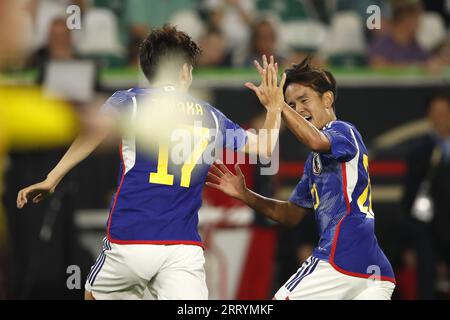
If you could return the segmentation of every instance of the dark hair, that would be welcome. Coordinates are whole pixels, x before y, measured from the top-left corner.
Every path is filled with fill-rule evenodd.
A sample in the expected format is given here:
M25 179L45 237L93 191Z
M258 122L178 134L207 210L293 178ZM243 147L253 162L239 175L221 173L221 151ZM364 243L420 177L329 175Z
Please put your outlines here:
M428 99L426 105L425 109L426 113L429 113L431 108L432 103L438 100L441 100L446 101L447 104L450 108L450 94L447 93L447 91L438 91L432 96Z
M143 72L149 81L152 81L163 58L172 61L180 62L181 57L181 64L179 63L173 67L181 68L183 63L187 63L194 65L197 58L201 51L198 45L186 33L177 30L175 26L167 24L161 28L152 30L148 37L140 44L140 64Z
M411 16L412 15L419 14L422 10L422 6L421 1L413 0L398 0L392 2L392 20L393 22L397 22L401 20L405 17Z
M267 25L268 26L272 29L273 34L276 40L277 35L273 24L269 19L265 18L260 18L252 23L251 27L250 44L250 49L252 54L258 55L261 53L257 51L256 45L256 41L258 36L260 32L260 28Z
M337 88L336 81L334 77L329 71L313 67L311 64L311 56L307 56L303 61L298 64L293 65L293 66L285 71L286 75L286 81L283 89L283 93L291 83L295 83L303 85L311 88L321 96L328 91L332 91L334 98L333 105L333 109L335 109L335 102L337 98Z

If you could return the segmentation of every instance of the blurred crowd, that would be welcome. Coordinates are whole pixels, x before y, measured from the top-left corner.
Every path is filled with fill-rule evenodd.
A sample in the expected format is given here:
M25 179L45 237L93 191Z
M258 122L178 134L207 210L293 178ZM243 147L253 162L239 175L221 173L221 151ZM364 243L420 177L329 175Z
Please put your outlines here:
M252 65L253 60L263 54L275 56L282 65L298 61L306 54L314 53L318 63L344 67L360 66L389 67L421 66L432 72L437 73L450 64L450 5L448 0L272 0L92 0L20 0L28 7L30 26L33 30L32 48L33 54L27 64L28 68L39 68L48 59L70 59L78 56L98 58L105 67L138 66L137 52L139 45L152 28L161 26L166 23L172 23L188 33L201 44L203 54L198 64L202 67L247 67ZM73 30L66 29L67 18L72 12L66 12L69 5L76 5L80 8L81 28Z

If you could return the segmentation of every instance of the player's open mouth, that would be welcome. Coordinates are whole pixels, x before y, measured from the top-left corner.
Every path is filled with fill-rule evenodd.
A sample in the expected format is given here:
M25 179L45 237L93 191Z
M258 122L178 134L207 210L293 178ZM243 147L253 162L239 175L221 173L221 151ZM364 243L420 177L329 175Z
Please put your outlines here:
M304 116L304 119L310 122L312 121L312 116Z

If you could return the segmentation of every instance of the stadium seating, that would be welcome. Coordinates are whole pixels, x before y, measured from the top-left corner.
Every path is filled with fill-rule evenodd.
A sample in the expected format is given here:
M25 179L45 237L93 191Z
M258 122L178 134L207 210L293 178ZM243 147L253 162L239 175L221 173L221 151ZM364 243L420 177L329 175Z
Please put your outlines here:
M425 12L422 17L421 25L418 34L418 40L420 45L424 48L428 50L432 50L438 45L446 38L447 34L445 24L442 18L439 14L432 12Z
M121 56L123 53L123 48L120 43L119 39L117 18L110 9L92 9L87 12L84 21L82 37L76 49L83 55L104 55Z

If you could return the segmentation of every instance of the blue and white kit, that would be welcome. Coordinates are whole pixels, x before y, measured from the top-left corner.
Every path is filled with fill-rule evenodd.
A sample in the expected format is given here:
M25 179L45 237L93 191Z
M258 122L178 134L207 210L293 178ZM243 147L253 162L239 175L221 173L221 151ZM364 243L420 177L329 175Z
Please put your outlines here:
M142 148L134 136L124 135L120 147L121 164L117 190L111 199L110 212L107 224L107 236L104 241L104 248L96 264L91 269L85 288L98 299L106 298L129 299L141 298L145 289L149 289L154 298L163 299L207 299L207 291L204 276L204 259L201 239L198 232L198 212L202 203L202 191L211 163L199 161L210 144L218 145L219 149L241 150L247 142L247 132L231 121L218 110L207 103L176 90L172 85L147 89L134 88L127 91L118 91L109 98L100 112L112 114L116 117L130 117L131 121L143 116L140 112L149 106L147 102L153 97L174 102L172 106L159 106L172 108L169 112L182 113L180 127L200 129L199 145L193 147L191 154L195 154L189 163L173 163L169 155L171 147L168 137L157 137L154 141L158 141L150 153L148 148ZM234 133L231 137L227 134L230 130ZM157 103L149 107L158 108Z
M320 238L318 245L314 250L312 256L298 272L278 293L277 299L294 298L314 297L321 298L320 293L316 296L309 294L305 283L317 277L322 264L328 264L329 272L335 272L337 277L347 277L349 282L370 278L389 283L386 287L393 289L395 282L395 278L391 265L378 244L375 234L375 221L372 206L368 153L360 134L353 125L342 121L334 121L327 124L322 130L331 143L331 151L327 153L320 153L312 152L307 159L302 177L288 200L298 206L314 210ZM331 298L339 298L348 299L357 298L358 289L344 296L338 294Z

